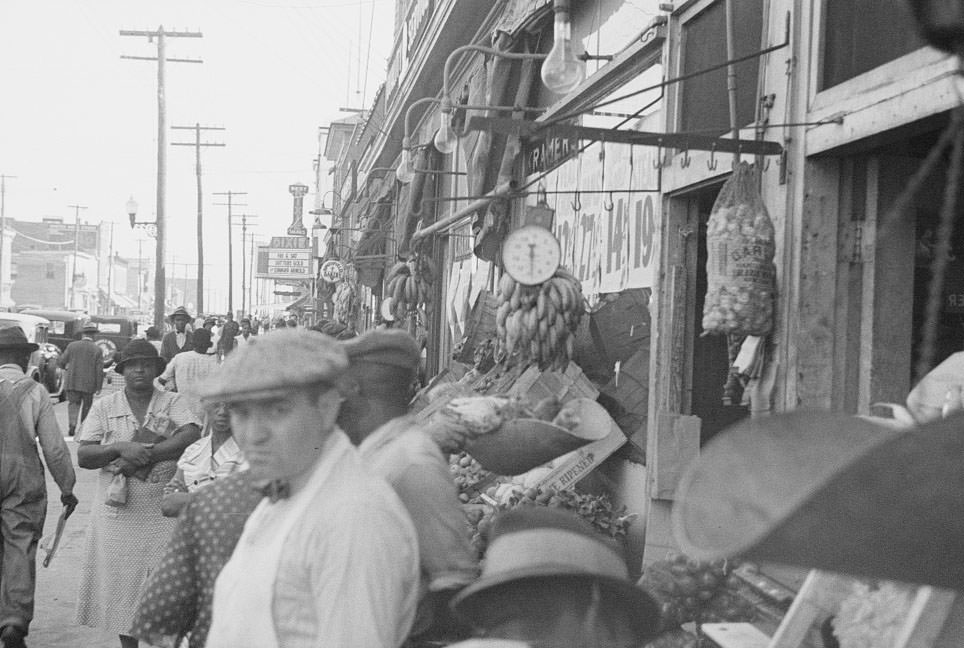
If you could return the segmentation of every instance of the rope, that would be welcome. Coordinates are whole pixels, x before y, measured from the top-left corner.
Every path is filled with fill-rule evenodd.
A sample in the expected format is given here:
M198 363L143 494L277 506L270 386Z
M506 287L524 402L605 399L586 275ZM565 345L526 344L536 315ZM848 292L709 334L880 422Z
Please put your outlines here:
M931 267L931 279L929 284L922 344L916 370L918 380L930 371L935 356L939 321L943 298L942 292L949 255L962 173L962 161L964 154L964 108L958 108L954 113L949 131L954 130L954 139L950 163L946 178L940 222L936 238L935 252Z
M21 232L15 228L10 228L15 231L17 235L26 239L30 241L42 244L49 245L74 245L74 240L62 241L48 241L32 237Z

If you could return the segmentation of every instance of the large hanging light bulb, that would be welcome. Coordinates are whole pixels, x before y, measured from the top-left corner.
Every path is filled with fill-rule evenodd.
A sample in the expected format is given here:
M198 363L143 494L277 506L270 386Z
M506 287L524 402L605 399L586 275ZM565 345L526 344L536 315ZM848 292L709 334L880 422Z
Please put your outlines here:
M440 114L440 126L434 137L434 144L437 150L444 154L450 154L455 151L457 144L457 137L451 126L451 113L450 109L443 108Z
M541 75L543 82L548 89L556 93L563 94L567 93L576 87L585 77L584 63L577 58L573 48L569 15L569 0L555 0L554 7L553 45L541 68Z
M403 148L398 165L395 171L396 179L400 182L404 184L411 182L414 178L414 170L411 157L410 146L410 142L406 139L403 143Z

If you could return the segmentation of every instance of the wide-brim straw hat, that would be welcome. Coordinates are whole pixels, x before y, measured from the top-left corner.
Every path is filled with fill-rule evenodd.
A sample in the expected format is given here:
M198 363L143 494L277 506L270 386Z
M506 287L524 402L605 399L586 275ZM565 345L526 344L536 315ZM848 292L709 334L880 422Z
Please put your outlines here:
M155 362L157 375L165 369L167 363L165 359L160 356L155 346L145 339L137 338L130 341L121 352L119 361L114 366L114 371L119 374L123 374L124 369L129 361L146 359Z
M28 341L24 333L19 326L9 326L0 329L0 350L15 350L32 352L39 349L39 345Z
M505 512L495 518L480 578L461 590L452 600L451 606L456 615L475 626L484 626L486 620L476 603L482 593L496 593L520 581L529 579L578 578L590 579L615 595L614 599L631 611L633 627L641 645L654 636L660 625L659 607L649 595L630 580L626 562L611 540L603 536L585 521L572 512L544 507L524 507Z
M500 475L519 475L590 443L605 438L612 430L614 423L605 409L594 400L586 398L576 398L566 403L564 408L571 409L580 422L571 430L540 419L519 418L507 421L491 433L480 435L466 444L465 451L481 464L485 469Z
M681 480L672 517L675 535L684 553L702 559L738 556L869 577L964 590L964 415L905 430L893 430L853 416L800 410L789 414L751 419L722 432L709 443Z
M194 318L184 306L180 306L167 316L172 322L176 316L181 316L185 317L189 320L193 321Z

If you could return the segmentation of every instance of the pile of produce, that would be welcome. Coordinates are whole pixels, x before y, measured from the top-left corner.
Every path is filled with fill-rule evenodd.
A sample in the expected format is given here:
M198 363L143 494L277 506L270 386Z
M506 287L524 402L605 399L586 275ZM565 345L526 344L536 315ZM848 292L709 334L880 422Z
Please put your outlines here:
M724 185L714 204L707 226L707 262L706 266L708 285L704 304L702 326L705 333L713 333L762 336L772 330L775 283L775 268L773 262L775 250L774 228L756 186L756 172L745 162L736 166L732 176Z
M907 616L914 599L914 586L884 581L878 583L870 584L858 581L854 583L851 594L843 600L837 613L832 622L834 635L839 639L840 648L876 648L882 646L893 646L905 624Z
M334 304L333 311L333 316L334 320L342 324L348 324L353 320L353 316L357 306L357 298L353 287L348 281L343 281L337 285L333 299Z
M667 560L655 562L647 567L639 583L660 604L664 630L674 630L684 623L731 622L752 620L756 610L737 593L743 586L743 581L731 573L735 564L725 560L710 562L698 561L679 554L671 554Z
M397 262L386 275L384 297L392 299L391 306L393 314L396 320L402 320L409 314L426 305L431 299L431 287L434 283L436 276L436 267L434 261L427 255L416 253L406 261Z
M453 480L459 491L459 500L463 503L468 503L478 499L479 493L479 488L491 482L496 476L482 467L476 460L463 451L450 457L450 470Z
M626 513L625 507L616 509L608 496L581 493L571 490L559 490L534 487L525 489L515 485L502 501L494 505L487 507L485 511L474 511L468 519L472 536L472 544L481 557L484 554L488 540L488 533L494 517L500 512L525 506L544 506L563 509L575 512L592 524L594 528L603 534L616 539L623 539L635 515ZM490 501L498 494L499 487L493 486L485 492Z
M560 267L552 278L539 285L529 286L517 283L508 273L503 273L499 283L497 314L496 318L497 334L501 349L506 355L509 366L519 363L537 363L540 369L565 370L573 353L574 335L584 311L584 301L580 282L564 268Z

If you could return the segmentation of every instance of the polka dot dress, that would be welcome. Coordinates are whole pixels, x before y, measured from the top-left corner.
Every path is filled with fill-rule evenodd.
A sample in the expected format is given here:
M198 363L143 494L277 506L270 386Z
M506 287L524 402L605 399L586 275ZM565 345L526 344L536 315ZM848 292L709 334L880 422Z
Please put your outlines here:
M182 636L188 636L189 648L203 648L211 622L211 608L216 578L231 555L243 530L245 522L263 496L250 486L246 473L236 473L197 491L181 514L175 531L156 570L151 575L142 594L133 625L132 635L157 646L175 647Z

